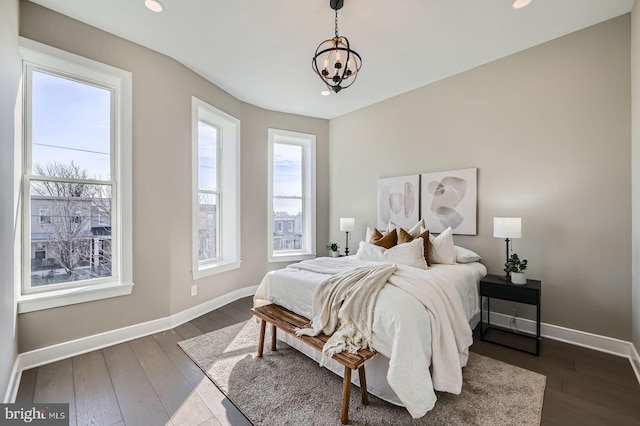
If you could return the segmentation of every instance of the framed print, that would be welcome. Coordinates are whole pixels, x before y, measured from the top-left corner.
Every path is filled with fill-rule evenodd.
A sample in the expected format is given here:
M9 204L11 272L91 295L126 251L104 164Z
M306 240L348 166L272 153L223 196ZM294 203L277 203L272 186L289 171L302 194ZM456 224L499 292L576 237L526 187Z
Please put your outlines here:
M477 167L459 170L421 174L421 211L426 227L433 233L440 233L450 226L454 234L465 235L476 235L477 213Z
M395 224L408 229L414 226L419 219L419 204L418 200L419 192L419 175L412 175L399 177L383 178L378 178L377 206L377 227L380 229L386 229L390 221L394 222Z

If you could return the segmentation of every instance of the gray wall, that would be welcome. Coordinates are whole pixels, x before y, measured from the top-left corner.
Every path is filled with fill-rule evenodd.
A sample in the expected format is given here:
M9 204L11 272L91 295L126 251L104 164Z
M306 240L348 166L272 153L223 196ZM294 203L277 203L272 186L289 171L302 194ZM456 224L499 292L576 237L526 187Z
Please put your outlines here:
M14 276L14 238L20 236L15 231L16 208L14 202L14 190L17 183L14 179L14 113L19 86L21 71L21 64L18 52L18 38L19 4L18 0L5 0L0 3L0 183L0 253L0 389L6 390L17 354L18 341L16 331L16 318ZM4 400L4 395L0 395L0 400Z
M328 121L266 111L241 102L170 58L26 1L21 1L20 35L92 59L130 71L133 75L133 211L134 288L132 295L19 315L20 351L26 351L167 316L238 289L258 284L266 271L283 265L267 263L266 203L267 167L267 128L272 127L317 134L318 170L328 169ZM198 296L190 297L190 287L194 282L191 276L191 166L190 162L191 134L190 119L192 94L241 120L241 153L242 265L240 269L197 280ZM318 173L318 249L324 249L328 232L328 177Z
M630 58L630 18L628 14L482 66L330 121L330 227L332 240L342 241L336 220L341 216L355 216L354 249L368 225L375 225L377 178L474 167L478 167L478 236L455 236L456 243L479 252L491 273L502 273L505 241L493 238L492 217L522 216L523 236L514 243L515 252L530 261L529 277L543 280L542 322L627 340L631 340L631 181Z
M632 117L631 121L632 131L632 218L632 340L636 349L640 354L640 2L635 2L631 16L631 57Z

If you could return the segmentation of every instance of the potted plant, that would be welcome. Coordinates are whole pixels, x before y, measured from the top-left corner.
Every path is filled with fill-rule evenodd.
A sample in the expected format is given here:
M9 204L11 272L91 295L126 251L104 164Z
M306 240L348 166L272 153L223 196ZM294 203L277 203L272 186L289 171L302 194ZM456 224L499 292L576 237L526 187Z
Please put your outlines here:
M336 243L331 243L326 246L329 251L330 256L333 257L339 257L339 245Z
M511 283L521 285L526 284L527 280L525 271L528 266L527 264L529 262L525 259L520 260L516 253L513 253L505 265L504 271L511 275Z

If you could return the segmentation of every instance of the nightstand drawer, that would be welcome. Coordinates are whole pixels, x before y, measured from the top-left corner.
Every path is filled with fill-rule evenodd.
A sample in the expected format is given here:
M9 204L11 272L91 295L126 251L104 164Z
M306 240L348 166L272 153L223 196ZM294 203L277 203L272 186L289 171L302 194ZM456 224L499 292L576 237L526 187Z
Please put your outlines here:
M538 304L538 298L539 292L535 289L513 286L515 285L493 284L494 283L480 282L480 293L482 296L509 300L511 301L535 305Z

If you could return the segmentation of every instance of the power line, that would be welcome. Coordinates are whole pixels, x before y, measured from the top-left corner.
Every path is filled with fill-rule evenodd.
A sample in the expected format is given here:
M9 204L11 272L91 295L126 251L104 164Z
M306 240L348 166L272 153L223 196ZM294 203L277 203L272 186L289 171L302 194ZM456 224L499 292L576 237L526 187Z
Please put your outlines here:
M110 153L108 152L103 152L95 151L84 149L67 147L63 146L53 145L48 144L36 143L34 141L33 145L37 145L47 147L57 148L62 149L85 152L89 153L105 155L110 155Z

